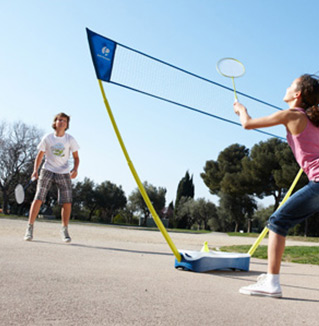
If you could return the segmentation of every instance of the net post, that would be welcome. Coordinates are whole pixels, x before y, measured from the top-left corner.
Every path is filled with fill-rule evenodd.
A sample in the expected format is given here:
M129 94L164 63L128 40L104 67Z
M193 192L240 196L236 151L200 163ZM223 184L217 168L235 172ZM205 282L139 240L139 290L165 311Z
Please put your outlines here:
M290 196L292 192L300 178L303 172L302 168L301 167L295 178L292 184L289 189L284 198L278 207L277 210L285 203ZM250 254L252 256L259 245L260 243L267 234L269 230L266 226L255 242L251 247L248 252L248 254Z
M129 156L123 141L112 112L110 106L106 97L102 82L99 78L98 81L105 105L113 127L122 150L125 157L129 166L131 172L138 186L140 192L147 206L150 211L157 226L161 232L172 251L176 258L179 263L181 260L181 256L166 230L163 224L157 214L151 202L139 177Z

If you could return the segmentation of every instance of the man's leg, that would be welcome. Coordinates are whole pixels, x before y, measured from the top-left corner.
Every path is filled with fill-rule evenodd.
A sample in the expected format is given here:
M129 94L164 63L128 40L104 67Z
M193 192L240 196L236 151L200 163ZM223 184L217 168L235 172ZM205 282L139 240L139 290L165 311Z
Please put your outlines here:
M42 203L45 202L46 197L47 193L50 188L52 183L53 173L49 171L42 169L39 178L37 182L37 186L36 193L34 198L35 198L31 205L29 215L28 225L24 240L29 241L31 241L33 237L33 225L37 217L41 207Z
M29 218L28 223L32 225L33 225L37 217L41 207L42 203L42 201L37 199L32 202L29 214Z
M64 203L62 206L61 210L62 226L68 227L70 217L72 208L72 204L70 203Z
M41 207L42 203L42 201L40 200L34 200L32 203L29 214L29 217L27 229L25 234L24 239L26 241L31 241L33 238L33 225L35 221Z
M71 242L71 237L69 236L68 229L69 220L71 215L72 205L72 186L70 176L69 174L55 174L55 181L57 185L58 189L58 201L61 206L62 204L61 213L62 227L61 231L62 239L65 242Z
M61 210L62 228L61 230L62 240L67 243L71 242L71 238L68 232L68 225L71 213L71 203L64 203L62 206Z

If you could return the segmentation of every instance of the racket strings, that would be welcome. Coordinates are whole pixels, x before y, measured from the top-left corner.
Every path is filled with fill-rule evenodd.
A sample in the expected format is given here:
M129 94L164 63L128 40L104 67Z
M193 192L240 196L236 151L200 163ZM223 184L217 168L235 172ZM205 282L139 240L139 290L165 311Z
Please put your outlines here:
M245 68L243 64L239 61L235 59L231 58L225 58L220 60L217 64L217 69L220 74L227 77L234 78L241 77L245 72Z
M15 191L15 197L18 204L20 204L24 201L25 195L24 189L22 185L20 184L16 186Z

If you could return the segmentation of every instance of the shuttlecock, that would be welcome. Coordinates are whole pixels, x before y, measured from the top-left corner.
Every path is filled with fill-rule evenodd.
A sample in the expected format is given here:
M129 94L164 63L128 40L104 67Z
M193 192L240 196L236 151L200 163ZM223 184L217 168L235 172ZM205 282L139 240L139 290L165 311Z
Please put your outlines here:
M205 241L203 246L201 250L201 252L209 252L208 243L209 242Z

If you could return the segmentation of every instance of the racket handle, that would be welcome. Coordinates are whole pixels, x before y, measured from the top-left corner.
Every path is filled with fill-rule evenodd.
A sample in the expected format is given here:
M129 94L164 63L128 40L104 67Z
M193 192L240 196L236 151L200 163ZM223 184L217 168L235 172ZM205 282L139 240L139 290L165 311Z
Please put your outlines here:
M36 178L34 177L32 177L28 183L24 188L24 190L27 190L31 184L35 181L36 181Z
M234 77L232 77L232 80L234 92L235 102L238 102L238 100L235 84Z

